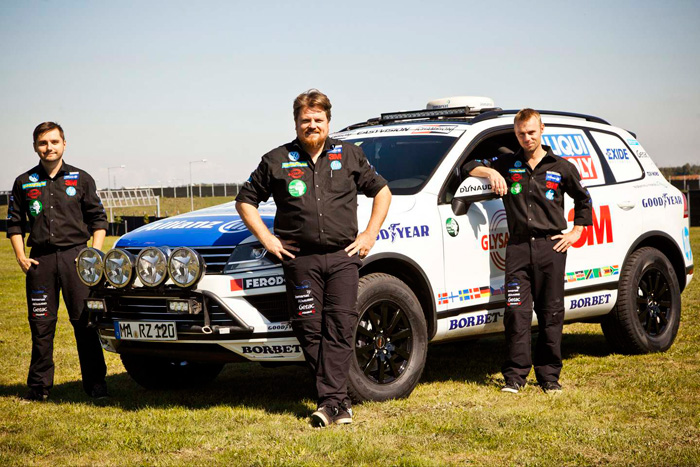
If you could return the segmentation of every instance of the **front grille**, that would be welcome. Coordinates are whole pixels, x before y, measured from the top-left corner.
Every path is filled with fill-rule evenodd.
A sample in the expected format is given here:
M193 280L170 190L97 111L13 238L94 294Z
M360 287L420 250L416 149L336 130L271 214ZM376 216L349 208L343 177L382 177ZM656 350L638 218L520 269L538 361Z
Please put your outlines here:
M276 294L253 295L243 297L267 319L271 322L289 321L289 315L287 305L287 300L286 293L274 293Z
M180 323L204 325L204 316L203 312L196 314L189 314L169 313L167 307L167 298L162 297L115 296L107 300L109 314L109 318L120 320L160 320L173 321ZM207 308L211 321L211 325L215 325L231 326L235 325L234 321L215 303L209 301Z
M207 265L206 274L222 274L224 268L234 248L233 246L214 246L210 247L192 247L192 249L196 251L201 255ZM137 256L143 248L137 247L133 248L123 248L127 251L135 256ZM170 247L173 249L177 247Z

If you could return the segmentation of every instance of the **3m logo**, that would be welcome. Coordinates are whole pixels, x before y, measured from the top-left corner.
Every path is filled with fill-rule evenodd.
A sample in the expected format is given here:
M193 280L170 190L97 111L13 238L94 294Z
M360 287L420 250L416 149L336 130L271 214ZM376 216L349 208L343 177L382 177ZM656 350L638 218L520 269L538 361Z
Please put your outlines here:
M592 245L607 243L613 243L613 234L610 210L608 205L598 207L598 213L593 208L592 217L592 225L585 226L581 236L577 242L571 245L575 248L579 248L585 245L591 246ZM572 208L568 214L568 221L574 221L574 211Z

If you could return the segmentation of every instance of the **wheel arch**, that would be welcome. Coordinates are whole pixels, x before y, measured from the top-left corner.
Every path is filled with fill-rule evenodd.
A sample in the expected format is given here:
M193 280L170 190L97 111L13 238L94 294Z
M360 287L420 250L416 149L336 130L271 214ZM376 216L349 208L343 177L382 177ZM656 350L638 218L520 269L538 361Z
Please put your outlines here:
M408 285L415 294L418 299L425 317L428 334L428 340L431 340L437 330L437 322L435 304L433 300L433 291L426 274L422 268L412 259L404 255L393 253L379 253L368 258L360 269L360 277L377 272L388 274L398 278Z
M634 251L644 247L652 247L665 254L671 263L677 278L681 293L686 285L686 270L682 252L674 240L666 232L660 231L649 231L635 240L627 252L625 258L625 262Z

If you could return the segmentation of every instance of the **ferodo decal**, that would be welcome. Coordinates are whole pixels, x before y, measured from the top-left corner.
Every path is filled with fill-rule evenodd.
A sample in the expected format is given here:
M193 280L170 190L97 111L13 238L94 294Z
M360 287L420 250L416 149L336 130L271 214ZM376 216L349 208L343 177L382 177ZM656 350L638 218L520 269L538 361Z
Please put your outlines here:
M615 265L611 266L605 266L597 268L583 270L572 272L567 272L565 276L565 282L574 282L592 279L619 275L619 265Z
M490 311L492 312L485 312L461 318L457 318L449 320L449 326L448 331L493 323L497 323L499 319L503 317L503 312Z
M288 172L288 176L294 179L298 179L302 177L304 175L304 171L303 170L298 168L294 168Z
M36 199L40 197L41 195L41 190L37 189L32 189L27 192L27 197L31 199Z
M552 148L553 153L566 159L576 165L582 179L587 180L598 178L591 151L588 146L582 134L548 134L542 136L542 143Z
M579 248L585 245L591 246L592 245L607 243L613 243L613 232L609 205L603 205L592 210L592 225L584 226L581 236L578 241L570 245L575 248ZM574 221L574 209L571 209L568 214L568 221Z
M492 217L490 223L489 235L483 235L481 239L481 246L484 251L489 251L490 257L493 264L499 269L505 271L505 266L506 248L509 237L505 210L502 209L495 212Z
M420 238L429 236L429 225L417 225L401 226L400 223L393 223L386 229L381 229L376 240L386 240L391 239L392 244L397 238L399 239Z
M261 288L282 286L286 283L283 275L273 275L271 276L265 276L252 278L234 279L231 280L231 291L248 290Z
M569 308L570 310L583 308L600 305L608 304L610 300L612 295L608 293L601 294L577 299L571 299Z

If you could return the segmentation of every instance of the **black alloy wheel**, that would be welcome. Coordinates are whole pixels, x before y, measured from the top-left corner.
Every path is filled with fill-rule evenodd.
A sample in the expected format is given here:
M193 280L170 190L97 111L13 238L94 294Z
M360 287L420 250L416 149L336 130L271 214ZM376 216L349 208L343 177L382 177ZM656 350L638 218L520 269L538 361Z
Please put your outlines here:
M663 273L659 269L652 267L645 272L639 282L637 296L637 303L638 307L637 312L640 323L648 335L652 337L656 337L664 332L669 324L669 319L671 311L672 299L671 291L668 281Z

